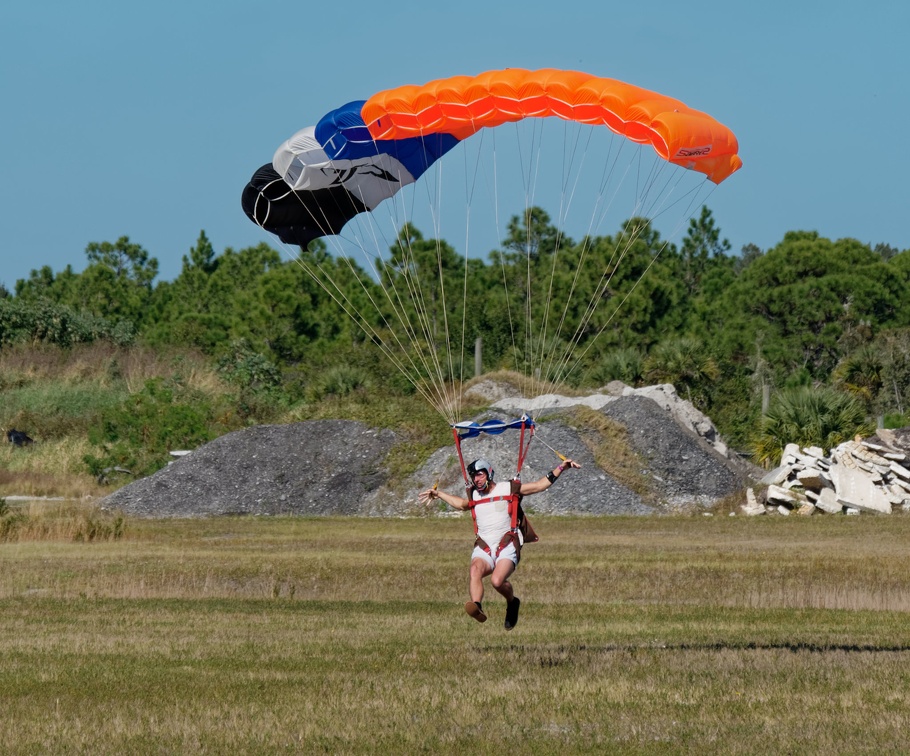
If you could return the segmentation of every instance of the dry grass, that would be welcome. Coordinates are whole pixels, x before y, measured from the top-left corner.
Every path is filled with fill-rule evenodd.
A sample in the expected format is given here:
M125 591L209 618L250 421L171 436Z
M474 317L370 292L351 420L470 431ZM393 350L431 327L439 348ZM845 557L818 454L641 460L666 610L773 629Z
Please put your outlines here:
M26 447L17 447L7 443L0 443L0 497L6 496L61 497L72 499L95 498L109 492L111 488L100 485L87 471L82 458L93 450L86 438L74 438L51 440Z
M0 543L49 542L81 543L114 540L121 538L125 529L125 518L118 513L106 512L93 505L76 502L40 501L30 501L23 505L11 504L4 499L0 499Z
M830 609L910 612L910 563L905 544L910 541L910 517L872 518L823 517L794 519L704 517L538 517L534 520L545 541L528 547L518 574L541 603L723 606L745 609ZM298 518L167 520L129 520L122 540L89 553L72 542L21 547L54 555L45 562L25 565L59 599L85 595L109 598L258 599L277 596L306 600L383 601L395 596L424 602L440 599L440 583L448 592L448 600L457 602L464 590L464 548L471 526L466 515L393 520L330 518ZM95 505L36 501L25 506L30 518L92 516ZM15 573L8 570L0 582L0 598L18 595L8 584ZM416 579L423 563L434 565L432 580ZM66 563L64 581L57 571ZM412 569L400 568L405 557Z
M0 545L0 632L0 693L4 701L0 751L20 753L373 753L382 752L485 753L505 748L530 753L884 753L903 749L910 701L910 572L907 552L910 518L546 518L534 521L544 540L527 548L514 582L523 602L521 622L511 634L502 631L503 601L491 595L485 602L491 619L482 626L463 615L471 524L466 517L395 520L232 518L186 521L130 521L124 540L98 543L28 542Z
M38 383L75 384L90 383L100 389L107 389L124 382L131 393L140 390L146 381L153 378L168 378L177 374L191 387L213 393L225 391L224 385L210 364L210 360L200 353L182 349L167 350L136 346L122 348L103 341L64 349L44 345L10 346L0 351L0 373L3 377L0 387L17 387Z
M100 342L66 349L45 346L9 347L0 351L0 433L0 496L49 496L76 499L101 496L110 491L112 486L129 482L129 476L109 480L110 485L100 485L89 472L84 462L85 455L99 452L87 442L89 428L96 426L103 411L121 402L128 393L141 390L148 379L159 378L177 381L189 389L213 398L230 391L204 355L188 350L155 350L140 346L121 348ZM5 431L11 428L27 431L35 440L36 444L21 448L6 443Z

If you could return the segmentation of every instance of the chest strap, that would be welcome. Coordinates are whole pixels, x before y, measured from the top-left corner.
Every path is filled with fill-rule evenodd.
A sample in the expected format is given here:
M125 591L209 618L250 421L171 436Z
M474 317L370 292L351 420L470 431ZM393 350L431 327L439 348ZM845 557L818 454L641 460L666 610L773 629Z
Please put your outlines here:
M470 501L470 508L474 525L475 535L478 531L475 507L479 505L500 501L509 501L508 509L510 517L510 527L513 532L519 526L519 513L521 496L517 493L512 493L508 495L501 495Z

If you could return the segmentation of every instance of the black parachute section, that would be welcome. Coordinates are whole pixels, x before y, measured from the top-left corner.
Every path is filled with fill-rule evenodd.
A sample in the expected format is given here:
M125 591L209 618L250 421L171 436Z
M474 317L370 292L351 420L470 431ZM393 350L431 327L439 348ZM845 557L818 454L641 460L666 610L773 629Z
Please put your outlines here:
M277 235L282 242L306 248L313 239L328 235L338 234L347 222L356 215L368 209L360 200L340 185L313 191L293 191L273 167L270 162L258 169L243 190L241 200L243 210L252 221L266 230Z

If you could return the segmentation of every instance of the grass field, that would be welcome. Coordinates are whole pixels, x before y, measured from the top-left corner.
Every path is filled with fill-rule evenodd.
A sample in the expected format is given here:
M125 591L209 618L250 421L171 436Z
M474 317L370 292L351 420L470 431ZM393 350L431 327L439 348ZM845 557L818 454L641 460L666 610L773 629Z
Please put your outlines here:
M910 736L910 517L716 518L534 518L542 542L526 547L514 584L523 603L520 623L511 633L503 630L504 601L489 591L485 605L491 620L481 626L463 614L471 522L462 516L396 520L226 518L188 521L127 521L121 538L73 542L64 529L34 528L0 546L0 697L0 753L553 753L905 753Z

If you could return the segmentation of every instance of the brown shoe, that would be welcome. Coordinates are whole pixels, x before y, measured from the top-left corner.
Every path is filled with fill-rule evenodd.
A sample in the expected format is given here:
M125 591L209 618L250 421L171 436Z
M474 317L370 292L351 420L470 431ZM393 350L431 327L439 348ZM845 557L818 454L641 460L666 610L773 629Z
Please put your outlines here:
M479 622L486 622L487 617L483 611L479 602L469 601L465 605L465 612Z

